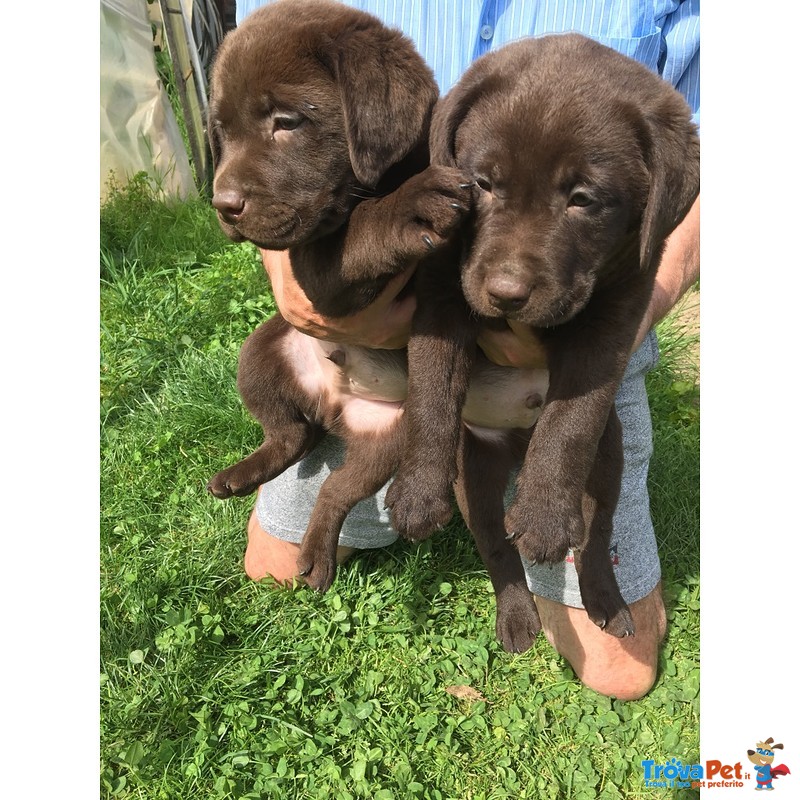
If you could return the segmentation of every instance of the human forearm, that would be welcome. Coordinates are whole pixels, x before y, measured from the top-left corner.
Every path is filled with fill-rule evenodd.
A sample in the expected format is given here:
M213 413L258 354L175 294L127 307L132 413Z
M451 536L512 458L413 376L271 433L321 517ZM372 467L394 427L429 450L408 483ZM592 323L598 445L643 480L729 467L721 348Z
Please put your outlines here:
M313 249L296 250L290 259L288 251L280 252L261 250L263 264L271 280L276 302L282 316L300 331L317 338L373 348L398 349L407 344L416 302L407 287L419 261L445 244L460 225L471 201L471 181L457 169L446 167L429 167L407 180L395 191L386 197L369 199L357 205L341 233L316 242ZM381 293L373 300L371 294L383 279L387 281ZM367 289L369 293L367 306L362 302ZM323 305L327 314L319 312Z
M407 343L415 304L414 295L408 296L402 292L415 271L413 267L390 280L383 292L373 303L362 311L344 318L332 318L321 315L306 296L294 278L288 252L261 250L262 261L271 283L276 303L281 314L289 323L305 334L316 338L369 347L392 349L404 347Z
M657 271L652 296L639 330L636 341L636 348L641 343L651 328L664 318L691 286L698 280L700 273L700 200L699 195L684 219L668 238Z

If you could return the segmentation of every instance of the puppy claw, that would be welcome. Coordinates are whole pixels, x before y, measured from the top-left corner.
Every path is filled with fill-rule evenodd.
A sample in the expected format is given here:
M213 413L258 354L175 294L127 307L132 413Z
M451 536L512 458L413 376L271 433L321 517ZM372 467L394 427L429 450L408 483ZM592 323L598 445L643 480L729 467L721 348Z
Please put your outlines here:
M224 481L218 480L216 477L207 483L206 488L209 493L216 498L222 500L228 499L236 495L236 489L232 487L228 481Z
M454 168L439 166L432 166L409 179L396 194L394 218L395 229L404 249L408 246L415 256L427 256L427 250L435 250L461 226L465 214L471 206L472 201L465 175ZM426 249L417 253L421 241ZM413 233L413 241L407 237Z
M616 638L625 638L635 635L635 627L632 617L628 608L620 598L623 607L618 607L618 603L605 605L607 609L617 608L609 613L604 609L599 610L590 602L587 608L587 613L592 622L596 625L605 633Z
M336 563L335 556L332 557L314 558L307 561L302 558L298 560L298 574L304 581L309 588L313 589L321 594L326 592L331 586L334 580L336 572Z
M226 499L229 495L224 492L224 488L217 485L210 481L206 485L206 490L211 494L218 499Z

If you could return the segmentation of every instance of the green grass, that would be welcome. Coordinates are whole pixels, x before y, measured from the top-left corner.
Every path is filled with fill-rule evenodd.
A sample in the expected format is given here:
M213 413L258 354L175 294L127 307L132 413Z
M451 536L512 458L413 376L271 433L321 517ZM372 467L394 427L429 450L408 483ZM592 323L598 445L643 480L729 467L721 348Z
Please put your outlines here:
M670 626L655 689L641 701L622 703L584 689L542 636L526 655L508 656L494 639L494 601L489 581L467 531L457 522L419 547L402 543L358 556L340 570L331 592L321 596L303 588L293 591L248 582L241 566L251 499L217 502L204 491L207 478L260 443L260 429L242 408L235 387L236 357L243 338L274 308L255 250L225 241L206 202L164 203L145 177L114 195L101 212L101 447L101 785L104 798L576 798L652 798L660 791L643 787L641 759L697 761L699 753L699 428L697 375L685 338L672 322L663 326L663 361L650 377L656 448L651 470L652 510L661 548ZM446 690L464 684L479 693L478 699L459 699Z

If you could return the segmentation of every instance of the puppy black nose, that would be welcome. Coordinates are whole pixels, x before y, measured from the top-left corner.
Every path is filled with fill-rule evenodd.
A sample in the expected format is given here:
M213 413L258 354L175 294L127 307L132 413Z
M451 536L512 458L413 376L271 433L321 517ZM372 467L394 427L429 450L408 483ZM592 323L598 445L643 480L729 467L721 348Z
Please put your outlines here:
M245 199L238 191L231 189L214 192L212 203L214 207L226 221L232 224L238 221L244 211L245 205Z
M526 303L530 296L530 288L525 282L507 275L491 277L486 285L486 289L493 306L503 311L507 311L519 309Z

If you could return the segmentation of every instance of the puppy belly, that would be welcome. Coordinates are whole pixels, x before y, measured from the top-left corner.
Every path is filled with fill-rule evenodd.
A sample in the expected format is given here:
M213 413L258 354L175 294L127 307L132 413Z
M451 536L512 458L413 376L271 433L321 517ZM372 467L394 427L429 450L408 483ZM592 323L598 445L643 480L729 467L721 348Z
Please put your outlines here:
M324 424L334 419L355 432L382 431L397 423L407 391L407 367L404 351L373 350L314 339L293 330L286 338L284 352L302 388L319 408L318 419ZM481 356L475 364L463 412L464 421L472 428L486 431L516 428L528 429L533 426L540 414L548 388L548 371L540 369L521 369L496 366Z
M316 420L332 431L342 425L353 433L383 432L395 425L402 411L402 403L406 394L406 376L403 356L385 351L373 351L315 339L293 330L286 338L284 353L301 387L316 408Z
M531 428L540 415L548 389L548 371L541 369L521 369L496 366L481 358L475 365L462 416L472 430L483 429L486 437L486 429Z
M334 362L339 368L339 376L338 391L345 395L352 395L363 398L381 401L402 402L407 398L407 359L405 350L383 350L321 342L321 350L326 353L328 362Z
M356 433L381 433L390 430L398 421L402 413L402 404L398 402L386 402L354 397L350 397L342 403L341 412L341 420L349 431Z
M292 329L286 336L284 342L284 353L289 367L292 371L303 391L310 397L319 397L321 402L331 400L330 393L338 381L338 369L335 364L329 361L320 341Z

